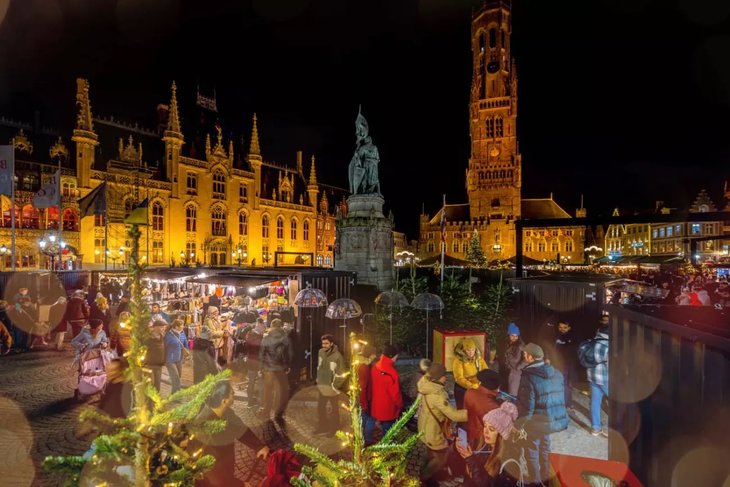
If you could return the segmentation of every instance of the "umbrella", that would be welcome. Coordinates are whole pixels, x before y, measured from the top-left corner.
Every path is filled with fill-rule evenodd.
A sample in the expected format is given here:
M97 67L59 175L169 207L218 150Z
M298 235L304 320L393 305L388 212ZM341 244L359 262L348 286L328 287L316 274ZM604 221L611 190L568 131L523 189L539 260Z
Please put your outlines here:
M348 298L340 298L329 304L325 316L331 319L343 319L343 341L342 346L345 347L347 342L347 328L346 319L355 318L362 316L362 311L360 305L352 299Z
M411 304L412 308L424 310L426 311L426 334L427 338L426 345L426 358L428 358L429 346L429 340L430 336L429 331L429 323L428 319L430 310L431 311L444 309L444 304L441 298L437 295L426 292L425 293L421 293L415 296Z
M393 308L396 307L399 309L406 306L410 306L405 296L399 291L392 290L380 293L374 300L375 304L385 306L390 308L390 343L392 344L393 340L392 336L393 316Z
M299 291L294 300L295 304L302 308L317 308L327 306L328 301L326 296L320 289L312 288L309 283L306 288ZM308 315L309 323L309 369L310 377L313 377L313 329L311 313Z

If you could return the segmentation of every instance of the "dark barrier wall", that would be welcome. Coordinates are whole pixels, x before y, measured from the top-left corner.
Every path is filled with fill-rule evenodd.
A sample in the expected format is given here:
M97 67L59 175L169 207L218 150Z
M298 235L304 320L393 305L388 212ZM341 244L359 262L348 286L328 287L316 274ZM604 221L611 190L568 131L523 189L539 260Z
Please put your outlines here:
M609 439L609 458L627 462L637 476L648 486L730 485L730 339L687 326L678 325L635 310L610 305L605 307L611 315L609 424L613 431ZM725 329L730 327L729 319Z

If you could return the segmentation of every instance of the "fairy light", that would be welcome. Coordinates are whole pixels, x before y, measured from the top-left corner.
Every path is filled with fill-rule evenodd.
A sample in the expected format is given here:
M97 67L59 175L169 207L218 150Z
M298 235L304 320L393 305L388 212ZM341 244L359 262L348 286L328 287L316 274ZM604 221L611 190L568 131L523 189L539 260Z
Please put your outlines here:
M171 435L173 430L173 423L171 422L168 423L167 431L167 435Z

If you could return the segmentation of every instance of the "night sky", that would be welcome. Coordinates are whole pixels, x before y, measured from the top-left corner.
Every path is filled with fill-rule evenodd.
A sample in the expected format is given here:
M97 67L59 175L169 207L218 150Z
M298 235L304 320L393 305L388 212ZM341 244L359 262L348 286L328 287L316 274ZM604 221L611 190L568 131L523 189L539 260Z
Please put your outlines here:
M257 111L263 158L293 165L297 149L317 155L319 180L344 187L355 141L354 121L360 102L381 155L380 179L387 206L394 211L397 227L415 237L422 203L432 215L446 192L448 203L466 202L465 175L469 155L468 100L471 76L470 13L473 2L466 0L262 0L232 2L159 0L0 0L0 114L32 122L34 110L40 110L43 123L61 129L69 138L74 119L75 77L90 78L93 113L153 125L156 104L168 101L171 79L178 82L182 116L192 117L191 105L198 82L205 93L216 89L224 131L249 134L252 111ZM682 209L705 187L722 208L722 183L730 174L730 2L695 0L612 0L572 1L514 0L512 51L517 60L519 83L518 131L523 161L523 197L545 197L550 193L571 214L583 195L590 213L604 212L614 207L652 208L656 199Z

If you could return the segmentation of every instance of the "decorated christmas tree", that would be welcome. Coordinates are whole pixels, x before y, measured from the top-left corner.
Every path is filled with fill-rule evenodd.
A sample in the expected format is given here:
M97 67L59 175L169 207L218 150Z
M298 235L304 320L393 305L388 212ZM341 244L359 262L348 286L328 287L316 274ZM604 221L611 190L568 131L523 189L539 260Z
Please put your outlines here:
M398 440L399 434L416 411L420 401L416 401L406 413L396 422L377 444L366 447L364 443L359 397L360 393L357 370L362 358L357 352L364 342L357 340L354 332L350 336L352 362L349 373L349 412L352 432L337 431L337 436L345 449L340 454L340 459L333 459L311 446L298 443L294 445L295 451L308 457L314 466L304 466L301 471L307 479L291 478L291 484L300 487L308 487L315 483L319 486L394 487L415 487L421 484L419 480L409 475L406 471L408 453L416 444L421 434L411 435L405 440Z
M472 267L480 268L487 264L487 260L481 245L480 238L478 233L475 229L472 235L469 246L467 250L466 258Z
M128 235L133 243L130 256L129 275L131 283L130 322L124 325L131 327L131 346L125 355L129 365L125 378L132 388L134 405L126 418L113 418L92 408L80 414L80 420L90 422L101 434L92 442L90 450L83 456L47 457L44 462L45 469L66 474L65 486L84 485L184 486L191 485L213 466L215 459L196 446L195 435L221 432L225 426L225 420L212 420L201 423L194 421L219 381L228 379L230 371L207 377L203 382L181 390L164 399L152 385L150 370L145 367L146 343L149 333L150 312L142 300L140 284L143 268L138 261L140 232L138 225L132 225Z

